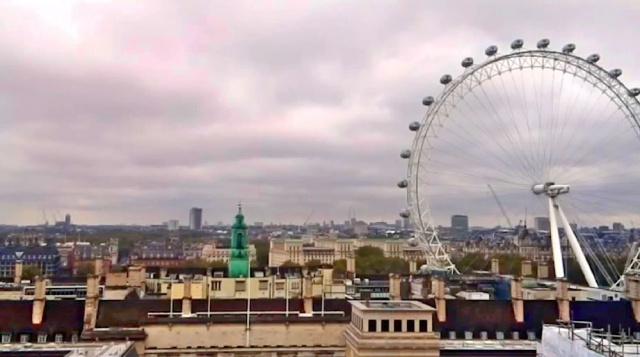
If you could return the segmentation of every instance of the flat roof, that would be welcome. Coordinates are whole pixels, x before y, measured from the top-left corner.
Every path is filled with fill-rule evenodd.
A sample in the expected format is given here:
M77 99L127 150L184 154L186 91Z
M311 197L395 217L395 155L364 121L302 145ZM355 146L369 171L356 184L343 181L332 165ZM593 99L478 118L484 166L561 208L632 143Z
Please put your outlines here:
M418 301L349 301L351 304L360 310L365 311L435 311L437 310L435 308Z

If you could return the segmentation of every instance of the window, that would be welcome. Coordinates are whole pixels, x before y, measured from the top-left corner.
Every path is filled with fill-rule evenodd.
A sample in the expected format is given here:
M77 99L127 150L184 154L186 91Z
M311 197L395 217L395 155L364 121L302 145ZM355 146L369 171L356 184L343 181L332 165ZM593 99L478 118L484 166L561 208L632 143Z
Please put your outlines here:
M376 320L368 320L368 332L377 332L377 325Z
M381 332L389 332L389 320L381 320Z
M488 338L488 332L486 331L481 331L480 334L480 338L483 340L487 340Z
M269 285L267 280L262 280L260 281L259 282L259 290L264 291L264 290L268 290L268 287Z
M29 335L25 334L21 334L23 335L20 335L20 343L28 343L29 341Z
M427 332L428 330L428 321L426 320L420 320L419 323L419 332Z
M221 281L212 281L211 284L211 290L214 291L221 291Z
M222 278L224 275L224 273L220 271L217 271L216 273L215 271L213 276L217 278Z
M465 339L468 340L474 339L473 338L473 332L469 331L465 331Z
M529 331L528 330L527 335L528 340L536 340L536 335L534 331Z
M407 332L416 332L415 329L415 321L413 320L407 320Z
M512 339L517 340L519 340L519 332L517 331L513 331L512 334Z
M45 334L38 334L37 341L39 343L46 343L47 341L47 335Z
M402 332L402 320L394 320L394 332Z
M276 290L284 290L285 287L285 283L281 282L277 282L276 285Z
M504 340L505 336L504 338L504 332L500 331L499 331L497 332L496 333L496 339L499 340Z
M9 333L3 333L1 342L4 344L10 343L11 341L11 334Z
M235 286L235 291L238 292L242 292L246 291L246 282L244 281L236 281Z
M59 343L58 344L63 342L63 334L56 334L55 337L55 343Z
M454 331L449 331L449 339L454 340L456 339L456 332Z
M77 343L78 341L78 336L77 334L73 334L72 337L72 343Z

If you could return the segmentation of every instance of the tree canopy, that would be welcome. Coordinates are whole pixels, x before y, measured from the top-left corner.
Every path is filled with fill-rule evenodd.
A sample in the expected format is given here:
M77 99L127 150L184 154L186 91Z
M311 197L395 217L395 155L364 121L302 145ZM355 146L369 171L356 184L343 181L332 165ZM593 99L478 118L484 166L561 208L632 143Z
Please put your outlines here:
M294 262L290 260L288 260L281 264L281 267L300 267L300 265L299 264Z
M380 248L369 246L365 246L356 250L356 273L365 275L372 274L388 274L392 273L401 274L405 274L409 273L409 264L401 258L393 257L385 257L383 252Z
M34 265L28 265L23 267L22 274L22 279L28 280L32 280L37 276L43 275L41 270L38 266Z

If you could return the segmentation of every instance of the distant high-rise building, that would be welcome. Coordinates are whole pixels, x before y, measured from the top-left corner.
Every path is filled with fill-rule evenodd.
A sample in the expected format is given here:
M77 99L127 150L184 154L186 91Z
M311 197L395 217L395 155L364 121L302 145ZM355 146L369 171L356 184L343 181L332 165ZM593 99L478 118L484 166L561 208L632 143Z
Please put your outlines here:
M550 230L550 222L548 217L535 217L534 220L534 226L536 231L544 231L549 232Z
M71 230L71 218L70 214L66 214L65 219L64 229L66 232L70 232Z
M395 226L396 230L400 230L402 227L402 220L396 220L395 222Z
M356 218L351 218L350 221L350 225L351 227L355 227L355 226L357 222Z
M201 230L202 228L202 208L198 208L194 207L190 209L189 220L189 226L191 230Z
M411 225L410 218L408 217L404 218L403 219L403 227L405 230L409 230L411 227Z
M166 222L166 228L171 231L174 231L179 229L179 221L177 220L170 220Z
M612 228L615 232L616 231L620 232L624 230L624 226L623 224L618 222L614 222Z
M462 236L468 233L469 227L468 216L464 215L453 215L451 218L451 232L453 236Z

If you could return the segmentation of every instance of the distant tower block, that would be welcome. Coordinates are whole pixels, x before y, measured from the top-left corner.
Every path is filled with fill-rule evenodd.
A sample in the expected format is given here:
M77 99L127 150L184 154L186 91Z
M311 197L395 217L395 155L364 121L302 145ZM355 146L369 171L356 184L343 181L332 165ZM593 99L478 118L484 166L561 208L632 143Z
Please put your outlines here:
M249 277L249 253L247 241L247 226L244 220L244 216L242 213L242 208L239 204L238 213L235 217L235 221L232 227L232 237L230 250L230 256L228 266L229 277L237 278L240 277Z

